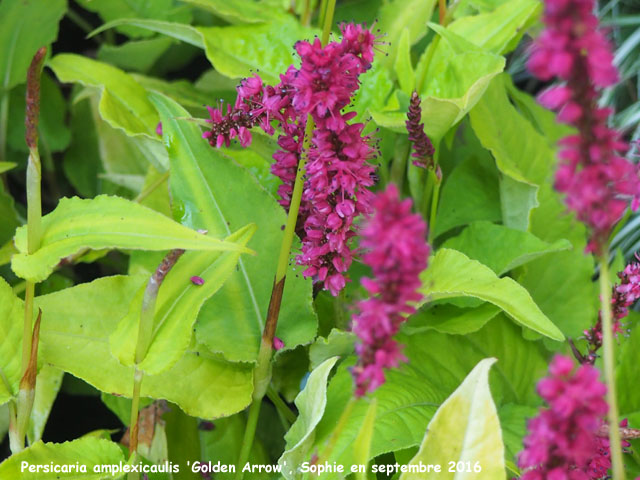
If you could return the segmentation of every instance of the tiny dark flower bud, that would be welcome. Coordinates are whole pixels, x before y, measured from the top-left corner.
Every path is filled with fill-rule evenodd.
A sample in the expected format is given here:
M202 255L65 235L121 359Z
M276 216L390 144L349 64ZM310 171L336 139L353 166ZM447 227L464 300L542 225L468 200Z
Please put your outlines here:
M407 115L406 127L409 134L409 139L412 143L414 152L412 154L414 165L423 168L433 168L433 157L435 150L430 140L424 131L424 124L420 123L421 117L421 101L418 94L415 90L411 97L409 108Z
M25 126L26 126L25 140L29 149L37 149L38 135L37 130L39 117L40 97L40 80L42 68L47 49L43 45L36 53L33 58L27 73L26 106Z

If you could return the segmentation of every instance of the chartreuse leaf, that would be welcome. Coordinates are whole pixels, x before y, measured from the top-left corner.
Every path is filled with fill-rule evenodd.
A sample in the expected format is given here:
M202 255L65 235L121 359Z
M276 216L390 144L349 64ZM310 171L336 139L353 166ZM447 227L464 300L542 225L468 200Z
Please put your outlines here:
M13 397L18 391L21 368L22 323L24 318L23 303L13 293L11 286L6 283L4 279L0 277L0 339L0 393L0 405L5 403Z
M26 81L27 70L34 55L39 48L52 42L56 39L58 32L58 23L65 13L67 6L65 0L52 0L44 3L38 2L26 2L22 0L3 0L0 6L0 80L0 91L6 91L17 85Z
M170 38L159 36L155 38L129 41L121 45L116 45L102 44L98 52L97 58L101 61L112 64L125 70L131 70L143 72L148 71L154 64L169 48L175 42Z
M207 57L217 71L228 77L237 78L250 76L252 71L258 70L264 81L271 84L279 83L279 75L285 73L288 67L293 64L299 64L299 59L295 56L293 47L295 43L301 40L312 40L315 35L319 35L319 31L305 27L293 19L288 18L282 21L255 25L239 25L220 27L199 27L198 30L204 39L205 49Z
M257 234L248 245L257 252L257 256L241 258L237 269L216 295L202 307L196 325L196 338L214 352L219 352L232 361L255 362L270 298L277 260L283 233L280 227L286 223L285 213L273 197L258 184L251 173L214 149L203 138L197 125L183 118L189 116L185 110L168 98L155 93L150 95L162 116L164 137L171 163L171 188L175 218L192 228L208 230L210 235L227 236L234 230L251 222L257 222ZM304 279L292 261L288 272L276 334L284 343L287 349L310 342L315 336L317 321L312 305L311 281Z
M407 333L416 333L428 330L434 330L442 333L453 334L467 334L477 331L493 318L500 313L500 308L490 303L485 303L475 308L463 308L448 304L437 304L428 309L422 309L415 314L410 325L404 328Z
M498 173L489 157L482 155L477 156L471 155L461 162L446 179L442 190L439 208L435 226L431 225L435 237L453 228L476 221L497 221L501 220L500 200L498 192Z
M542 3L536 0L510 0L491 12L470 16L466 16L451 23L448 27L450 31L491 52L499 54L507 53L516 44L526 31L528 26L535 20L542 9Z
M567 240L559 240L551 244L543 241L528 232L517 230L489 222L480 221L472 223L459 235L446 241L442 246L460 251L472 259L477 260L490 268L499 276L517 267L549 253L572 249L572 244ZM494 247L499 244L499 248Z
M79 83L86 86L101 88L102 92L99 108L102 118L115 128L123 129L128 135L146 135L156 139L155 129L159 120L156 111L147 99L146 91L132 77L116 67L80 55L70 54L58 54L47 63L61 82L72 83Z
M4 190L4 186L0 184L0 218L2 218L2 222L0 222L0 244L3 244L13 237L16 229L20 224L17 213L15 209L15 203L13 197Z
M232 24L236 24L251 23L249 24L261 23L278 18L283 18L285 12L267 5L263 2L257 2L253 0L235 0L231 2L223 0L182 0L185 2L194 6L210 12Z
M408 38L410 45L414 44L427 33L426 23L431 19L436 0L387 0L380 9L378 29L385 34L385 41L389 43L384 50L384 53L380 54L376 60L387 66L392 66L395 61L399 44L399 40L404 33L408 31Z
M416 87L422 100L422 119L427 134L434 139L442 138L449 128L462 119L474 106L481 97L492 79L504 69L505 61L503 57L482 49L446 29L437 25L429 24L440 37L438 42L434 41L430 44L418 65L416 72ZM404 131L408 105L401 104L398 99L399 95L394 95L381 111L372 111L372 117L378 125L398 130Z
M103 480L121 478L121 474L111 475L107 472L100 472L100 465L117 465L126 461L122 450L115 442L91 436L87 436L70 442L58 443L44 443L40 441L20 452L11 456L0 465L0 478L7 479L44 480L72 479L77 480ZM46 466L51 467L52 462L54 466L79 466L86 466L86 473L74 471L68 472L51 470L47 472L41 469ZM34 469L40 466L41 470L37 472L21 468L24 461ZM94 472L94 468L98 468L98 472Z
M160 21L170 19L177 22L189 23L191 19L191 15L188 7L184 6L176 7L173 0L154 0L152 3L147 0L111 0L107 2L97 2L90 0L78 0L81 6L100 15L105 22L110 22L123 19L140 20L156 20ZM148 31L130 26L122 26L117 29L122 33L132 37L147 37L151 35Z
M89 37L96 35L108 29L120 26L133 26L163 34L200 48L204 48L204 44L201 35L196 28L186 24L158 20L136 19L121 19L108 22L92 32Z
M344 356L353 354L356 337L351 331L344 331L333 328L327 338L318 337L309 349L309 356L311 368L315 368L329 358L335 356Z
M148 374L157 374L174 365L183 355L190 342L194 323L203 303L218 291L237 266L240 255L239 250L229 252L188 252L183 255L167 275L158 292L154 317L153 338L143 361L139 364L138 368ZM115 357L126 366L134 365L142 302L141 289L136 296L127 315L120 322L110 338L110 348ZM225 241L244 247L255 231L255 225L250 225L229 236ZM201 277L204 281L204 285L195 285L189 280L193 275Z
M405 346L403 352L409 360L398 368L385 371L386 382L371 395L377 402L377 411L369 458L419 445L430 420L438 408L457 387L478 362L491 356L499 359L490 377L491 389L497 403L536 404L539 400L534 389L535 383L547 369L547 353L539 343L523 339L520 328L500 314L477 332L466 335L446 335L430 330L411 335L402 334L396 339ZM349 368L354 362L349 360L342 363L331 380L327 393L327 403L323 417L315 430L314 448L320 451L334 432L336 425L353 394L353 379ZM360 401L355 404L338 436L328 462L336 462L346 466L356 464L353 444L360 430L368 406L367 402ZM341 474L326 474L326 479L342 478ZM406 326L412 326L412 317Z
M118 321L126 315L135 293L146 282L146 277L115 276L100 279L36 298L36 308L41 308L43 312L39 353L43 361L82 379L103 392L131 397L134 369L123 365L110 353L109 338L117 327ZM252 370L249 365L228 362L196 344L192 343L181 358L169 370L157 375L145 375L140 396L167 400L178 404L183 411L189 415L204 418L215 418L232 414L242 410L250 403L252 390Z
M474 368L456 390L439 408L430 422L419 451L408 466L431 465L441 465L442 472L406 472L401 474L400 480L422 480L446 478L455 479L493 480L505 477L504 448L498 415L489 386L489 369L496 359L484 359ZM453 471L449 466L454 463Z
M250 252L246 247L198 233L146 207L120 197L102 195L91 199L63 198L55 210L42 218L42 238L40 247L34 254L27 254L27 226L20 227L16 232L15 243L19 253L12 258L12 268L17 275L30 281L39 282L43 280L50 274L61 259L85 248L97 249L114 248L153 250L159 251L177 248L197 250Z
M621 415L624 415L636 412L640 412L640 392L635 388L630 387L637 381L637 367L640 360L640 328L634 328L631 332L630 337L623 344L619 356L619 362L616 369L616 382L618 386L618 402ZM640 316L637 312L631 310L629 320L637 322Z
M491 269L480 263L455 250L442 248L430 259L429 267L421 276L423 285L420 291L427 298L431 300L460 297L474 297L494 304L499 307L517 323L555 340L560 341L564 340L564 335L542 312L525 289L511 278L498 278Z
M10 162L0 161L0 173L3 173L12 169L16 167L17 165L16 163L12 162Z
M399 44L397 50L397 55L395 60L394 69L401 88L407 95L411 95L411 94L415 88L415 75L412 63L411 62L409 31L408 30L404 30L400 37Z
M358 471L356 474L356 478L360 480L367 480L366 468L370 455L370 450L377 409L377 403L376 399L373 399L368 408L359 433L355 440L354 447L354 458L358 467ZM361 466L365 466L363 470L361 470Z
M327 400L327 382L329 374L339 357L333 357L326 360L311 372L304 389L294 400L299 412L297 419L285 436L286 446L284 452L279 460L282 470L283 476L288 479L298 478L300 474L296 469L310 456L315 436L314 432L323 415Z
M30 445L41 439L50 412L59 390L62 383L63 371L54 367L44 364L37 374L35 395L33 407L31 413L31 419L27 433Z
M573 245L573 250L550 254L527 264L524 273L518 280L529 292L541 309L567 336L576 337L593 322L597 314L597 287L591 280L593 269L593 258L583 254L586 242L585 228L569 214L551 185L555 160L555 152L550 146L548 138L557 138L558 131L567 131L553 122L553 113L534 107L527 109L529 118L534 118L534 123L515 109L507 94L509 83L508 76L502 76L493 82L482 99L470 114L472 126L482 144L492 152L499 170L514 181L536 186L538 207L530 210L534 205L528 204L526 198L524 205L514 208L522 210L529 209L529 231L542 240L551 243L567 238ZM502 206L512 209L517 197L502 197ZM526 105L525 93L519 93L519 105Z

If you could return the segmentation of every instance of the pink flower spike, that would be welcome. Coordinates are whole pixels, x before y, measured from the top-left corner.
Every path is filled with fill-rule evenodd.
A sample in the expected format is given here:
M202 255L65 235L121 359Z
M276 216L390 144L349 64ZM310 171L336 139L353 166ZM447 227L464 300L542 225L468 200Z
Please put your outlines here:
M193 284L196 285L200 286L204 284L204 279L198 276L192 276L190 279Z

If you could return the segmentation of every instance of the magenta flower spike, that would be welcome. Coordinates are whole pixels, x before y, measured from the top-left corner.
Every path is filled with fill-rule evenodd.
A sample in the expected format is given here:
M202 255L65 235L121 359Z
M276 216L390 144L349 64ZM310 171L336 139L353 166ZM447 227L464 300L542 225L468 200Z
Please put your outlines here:
M319 39L298 42L294 47L301 59L300 69L290 66L275 87L264 84L258 75L243 80L238 87L238 95L235 105L226 109L209 107L211 129L202 134L213 147L229 146L232 139L237 139L244 147L251 143L251 127L258 126L271 135L275 132L271 122L277 122L283 133L278 138L279 150L275 152L271 172L283 181L278 190L280 204L288 210L301 154L307 118L311 115L315 126L308 158L305 181L296 230L302 241L302 250L295 262L305 267L303 274L335 296L342 290L348 280L345 274L352 262L351 239L356 235L354 219L370 210L371 195L367 188L374 184L374 167L367 162L376 154L363 132L364 124L351 122L355 114L342 111L351 101L360 84L358 77L370 68L377 39L371 31L360 25L341 24L342 40L323 46Z
M601 467L607 465L603 458L603 440L596 435L609 408L604 398L607 388L599 379L599 371L590 365L581 365L575 372L573 361L568 357L557 355L553 360L549 369L550 376L540 381L537 388L538 393L549 406L539 412L538 416L528 422L528 434L524 440L524 450L520 453L518 464L523 471L520 480L547 480L552 479L585 480L600 478Z
M533 74L545 81L557 78L564 83L550 88L539 96L539 101L545 106L558 112L558 120L576 127L578 133L561 140L560 165L556 173L555 188L566 195L565 204L592 230L587 250L600 255L611 232L630 202L636 208L640 194L640 181L636 166L621 156L629 147L620 138L619 133L608 126L607 121L612 111L597 104L600 89L616 84L619 77L608 40L598 27L598 20L594 13L595 0L546 0L544 17L545 29L535 42L528 65Z
M417 290L421 285L419 275L426 268L430 249L426 241L427 227L420 215L411 213L412 203L410 199L400 200L397 188L391 183L385 192L378 194L372 202L374 212L362 231L361 247L365 252L362 256L362 261L372 268L373 278L363 278L362 284L371 296L357 304L358 313L353 317L353 332L360 338L356 350L359 360L352 372L355 378L357 397L373 391L385 382L384 369L395 367L405 359L401 351L401 347L393 338L408 315L416 312L413 304L423 297Z

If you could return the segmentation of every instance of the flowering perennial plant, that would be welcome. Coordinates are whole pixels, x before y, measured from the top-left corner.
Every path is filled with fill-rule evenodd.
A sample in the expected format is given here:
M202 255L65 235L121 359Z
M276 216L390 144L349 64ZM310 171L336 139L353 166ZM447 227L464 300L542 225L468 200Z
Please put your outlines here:
M411 214L412 200L400 200L397 188L391 183L386 191L377 195L373 201L374 213L362 231L361 247L366 250L362 257L363 262L372 268L374 278L362 278L362 284L371 296L357 304L358 312L353 318L353 331L361 340L355 348L360 360L353 370L356 386L356 395L361 396L378 388L385 380L384 369L394 367L405 358L401 352L401 347L393 338L406 316L416 312L412 304L423 297L417 290L421 284L419 274L426 268L430 249L426 241L427 225L418 214Z
M548 408L541 410L538 416L528 422L529 435L524 439L524 448L519 457L519 467L524 470L521 480L539 480L554 479L585 480L601 478L602 467L607 467L611 464L606 462L607 452L602 452L604 445L597 433L608 410L604 396L606 392L606 386L600 382L598 370L590 365L581 365L575 372L573 361L568 357L557 355L553 360L549 368L550 376L540 381L537 388L538 394L548 403Z
M599 89L613 85L618 81L618 72L614 65L610 44L598 27L598 21L593 12L595 0L547 0L543 18L546 28L535 43L528 67L540 80L560 79L564 84L550 88L539 97L542 104L559 112L558 119L575 127L579 132L561 140L560 166L556 173L555 187L566 195L566 204L592 230L588 250L600 254L616 222L621 218L630 198L635 209L640 193L640 180L635 166L620 155L627 150L627 144L620 139L619 133L607 125L607 119L613 111L597 106Z
M623 333L623 328L620 321L628 315L628 308L632 306L640 297L640 263L632 262L626 266L624 270L618 273L621 283L613 286L611 302L612 306L613 330L616 334ZM602 346L602 322L599 316L597 323L590 329L584 332L586 340L589 344L589 354L586 358L589 363L594 364L597 350ZM640 259L636 254L636 259Z
M231 140L237 138L244 147L251 143L250 127L258 125L268 134L274 134L272 120L277 121L282 132L278 139L279 150L274 154L272 173L283 181L278 190L281 205L288 210L302 150L307 117L312 118L315 124L307 166L305 183L296 230L302 239L302 251L296 262L307 267L302 274L312 278L335 296L344 287L347 280L345 274L352 262L351 239L355 235L354 220L357 216L370 210L371 193L367 190L373 183L374 167L367 162L375 153L363 132L364 124L351 122L356 114L342 112L359 87L358 77L371 67L376 39L373 33L360 25L344 24L340 26L343 37L340 42L331 42L324 47L317 37L313 42L301 41L294 46L301 59L300 69L290 66L276 87L265 85L257 74L243 81L239 87L236 103L224 113L222 108L209 108L211 128L202 135L215 147L229 146Z

